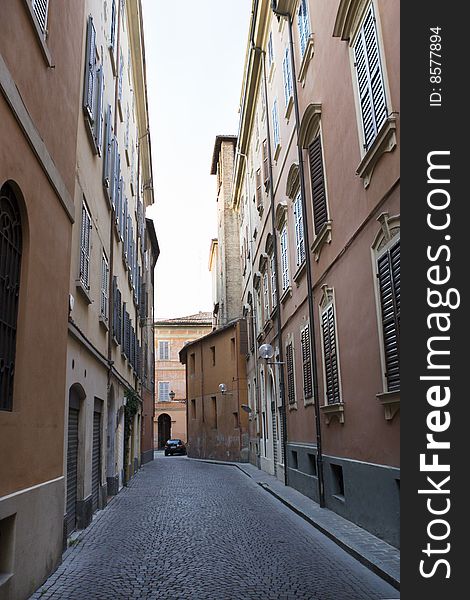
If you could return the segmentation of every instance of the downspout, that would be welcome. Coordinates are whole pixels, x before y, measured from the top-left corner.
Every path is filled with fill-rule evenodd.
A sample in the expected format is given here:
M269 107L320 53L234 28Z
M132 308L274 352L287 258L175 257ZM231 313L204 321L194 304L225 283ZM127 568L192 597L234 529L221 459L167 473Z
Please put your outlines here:
M312 270L310 258L310 247L307 218L305 180L303 158L303 152L299 142L300 116L297 88L297 82L295 66L293 38L292 31L292 16L289 12L283 13L276 10L277 3L276 0L272 0L271 6L275 15L285 18L288 24L290 57L293 82L293 92L295 116L295 126L297 137L297 144L299 168L304 236L304 240L306 248L306 268L308 292L307 296L308 300L309 319L310 327L310 350L312 358L312 371L316 429L317 451L318 489L320 507L325 507L322 443L318 389L315 335L314 306L312 275Z

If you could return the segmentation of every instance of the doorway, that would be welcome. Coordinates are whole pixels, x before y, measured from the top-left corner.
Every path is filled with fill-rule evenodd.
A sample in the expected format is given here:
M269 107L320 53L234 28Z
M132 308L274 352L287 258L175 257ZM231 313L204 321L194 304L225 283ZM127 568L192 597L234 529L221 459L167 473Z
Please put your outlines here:
M168 439L171 439L171 419L169 415L165 413L159 415L158 420L158 448L163 449Z

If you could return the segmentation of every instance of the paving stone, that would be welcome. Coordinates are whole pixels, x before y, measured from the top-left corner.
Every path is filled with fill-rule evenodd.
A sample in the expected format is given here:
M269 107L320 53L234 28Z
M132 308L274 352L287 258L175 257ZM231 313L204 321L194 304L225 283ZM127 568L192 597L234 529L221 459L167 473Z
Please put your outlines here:
M184 457L164 457L158 454L156 460L146 464L126 488L122 490L81 535L77 544L68 550L60 568L30 599L45 600L58 598L78 600L128 600L134 598L153 600L291 600L376 600L399 598L398 592L276 499L238 469L190 460Z

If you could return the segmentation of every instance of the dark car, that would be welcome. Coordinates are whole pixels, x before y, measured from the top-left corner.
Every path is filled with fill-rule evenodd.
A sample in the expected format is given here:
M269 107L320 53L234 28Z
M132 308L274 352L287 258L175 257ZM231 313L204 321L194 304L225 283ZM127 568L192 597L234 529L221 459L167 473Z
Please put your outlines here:
M186 447L182 440L178 439L171 439L167 441L164 450L165 456L176 454L186 455Z

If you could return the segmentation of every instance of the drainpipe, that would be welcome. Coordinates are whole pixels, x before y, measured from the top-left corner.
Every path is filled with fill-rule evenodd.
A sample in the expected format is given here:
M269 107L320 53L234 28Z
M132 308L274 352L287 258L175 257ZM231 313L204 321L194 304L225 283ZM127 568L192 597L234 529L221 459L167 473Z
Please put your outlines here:
M300 116L297 87L292 29L292 16L289 12L285 13L276 10L277 3L276 0L272 0L272 9L274 14L286 19L288 26L291 67L293 82L293 92L295 116L295 126L297 137L297 142L299 169L301 192L301 199L303 218L304 239L306 248L306 268L308 292L308 302L310 330L310 350L312 358L312 369L315 412L317 450L318 484L319 503L321 507L325 507L323 461L319 398L318 393L317 366L315 337L314 314L314 306L312 272L310 257L310 246L307 221L306 197L305 180L303 158L303 151L299 143Z

